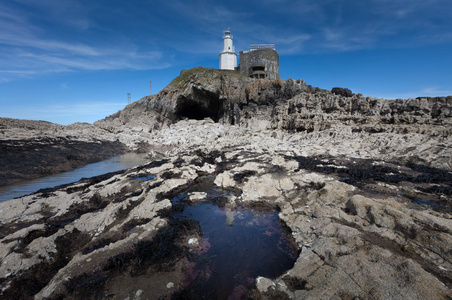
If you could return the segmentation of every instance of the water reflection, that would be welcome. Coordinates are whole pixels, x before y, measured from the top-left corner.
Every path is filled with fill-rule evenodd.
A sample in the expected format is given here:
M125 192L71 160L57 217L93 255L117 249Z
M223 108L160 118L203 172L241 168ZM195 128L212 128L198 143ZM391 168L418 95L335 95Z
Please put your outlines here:
M200 299L247 299L248 291L254 287L254 281L256 277L261 276L275 278L293 266L298 254L288 239L279 223L278 212L274 211L258 211L238 206L236 209L225 207L221 208L211 203L200 203L194 206L185 207L184 211L174 215L179 219L187 218L199 221L203 234L199 242L200 248L191 258L185 274L185 289L179 292L176 298L183 298L187 295L198 295Z
M227 207L224 209L226 220L227 221L225 221L228 226L232 226L234 222L236 213L232 208Z
M134 167L138 165L146 163L148 160L145 158L146 154L127 153L127 154L116 156L106 160L91 164L85 166L74 170L45 177L6 186L0 187L0 202L6 201L14 198L19 197L33 193L41 189L54 187L60 185L78 181L82 178L87 178Z

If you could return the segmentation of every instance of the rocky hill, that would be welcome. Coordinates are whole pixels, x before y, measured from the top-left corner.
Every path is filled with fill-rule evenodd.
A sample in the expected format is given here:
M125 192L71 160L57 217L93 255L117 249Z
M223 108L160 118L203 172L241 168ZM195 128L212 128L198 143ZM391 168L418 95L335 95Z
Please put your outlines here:
M307 85L303 80L254 80L235 73L210 69L196 68L185 72L157 95L145 97L126 110L128 112L138 106L154 112L158 112L161 116L174 122L183 118L198 119L210 118L216 122L227 124L261 128L280 129L299 132L304 131L310 132L324 130L339 124L368 128L380 125L375 130L365 129L365 131L376 132L392 131L392 129L386 129L384 125L401 125L404 133L421 131L419 125L445 125L448 130L452 113L452 96L446 97L389 100L369 97L358 94L345 96ZM110 120L122 114L118 114L105 119Z
M116 114L94 124L116 134L138 136L148 143L152 132L184 118L201 120L207 117L221 124L235 125L256 130L281 130L302 137L314 145L321 142L324 153L344 154L364 158L377 158L386 160L419 163L447 170L452 170L450 137L452 133L452 96L447 97L388 100L368 97L358 94L347 97L335 94L329 91L307 85L303 80L255 80L231 72L199 68L194 68L182 74L158 94L141 99Z
M136 149L148 149L151 158L148 164L51 189L0 204L0 271L1 297L7 299L29 298L42 299L189 299L200 292L198 284L214 276L215 269L208 266L214 255L209 255L208 228L191 218L180 218L180 214L200 203L210 203L221 208L222 214L211 213L211 218L225 218L225 226L232 226L243 217L238 208L250 210L257 216L263 211L276 210L297 253L294 265L277 277L253 276L246 272L236 274L230 294L215 293L215 297L237 299L452 299L452 293L452 131L452 97L387 100L324 90L307 85L303 80L254 80L234 73L197 68L185 72L158 94L143 98L115 114L90 125L76 125L78 132L89 127L94 133ZM33 128L42 135L51 135L71 129L46 123L36 123ZM238 246L232 243L223 250ZM266 235L271 236L275 232L267 230ZM272 263L269 257L262 264ZM200 252L208 256L201 260Z

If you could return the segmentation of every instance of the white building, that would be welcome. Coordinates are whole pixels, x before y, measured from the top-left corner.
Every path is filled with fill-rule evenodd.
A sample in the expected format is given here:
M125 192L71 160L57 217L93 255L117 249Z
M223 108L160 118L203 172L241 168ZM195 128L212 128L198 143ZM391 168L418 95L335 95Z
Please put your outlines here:
M220 56L220 63L219 68L223 70L234 70L237 66L237 54L235 53L235 49L233 45L233 38L229 29L224 31L223 42L223 51L219 54Z

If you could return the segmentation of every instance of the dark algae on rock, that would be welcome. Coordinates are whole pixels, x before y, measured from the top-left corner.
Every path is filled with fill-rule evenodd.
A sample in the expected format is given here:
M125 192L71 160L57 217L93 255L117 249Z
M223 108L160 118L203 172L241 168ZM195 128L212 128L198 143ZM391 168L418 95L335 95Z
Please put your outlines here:
M41 138L30 140L16 140L0 141L0 151L2 154L0 158L0 185L5 185L13 183L42 177L53 174L59 173L77 168L87 164L103 160L110 157L128 152L129 150L125 145L119 142L111 142L105 141L91 142L75 141L65 138Z

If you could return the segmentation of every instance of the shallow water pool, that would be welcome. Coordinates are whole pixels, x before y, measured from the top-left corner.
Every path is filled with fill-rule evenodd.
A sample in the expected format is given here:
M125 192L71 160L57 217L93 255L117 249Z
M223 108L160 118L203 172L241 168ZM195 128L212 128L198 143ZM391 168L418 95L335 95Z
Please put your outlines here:
M41 189L53 187L78 181L82 178L87 178L134 167L147 162L146 154L127 153L126 154L113 157L106 160L87 165L73 170L36 179L6 186L0 187L0 202L27 195L35 192Z
M199 222L203 234L195 242L185 276L185 282L186 288L176 293L175 298L180 299L191 296L196 295L201 299L246 299L250 290L255 287L255 279L259 276L270 278L276 278L292 267L298 257L298 253L289 238L290 234L282 225L279 220L277 211L269 208L263 209L255 209L239 206L232 208L227 206L221 207L209 202L202 202L192 206L186 206L182 212L175 213L173 217L179 220L186 218ZM178 203L186 194L174 198L173 203Z

